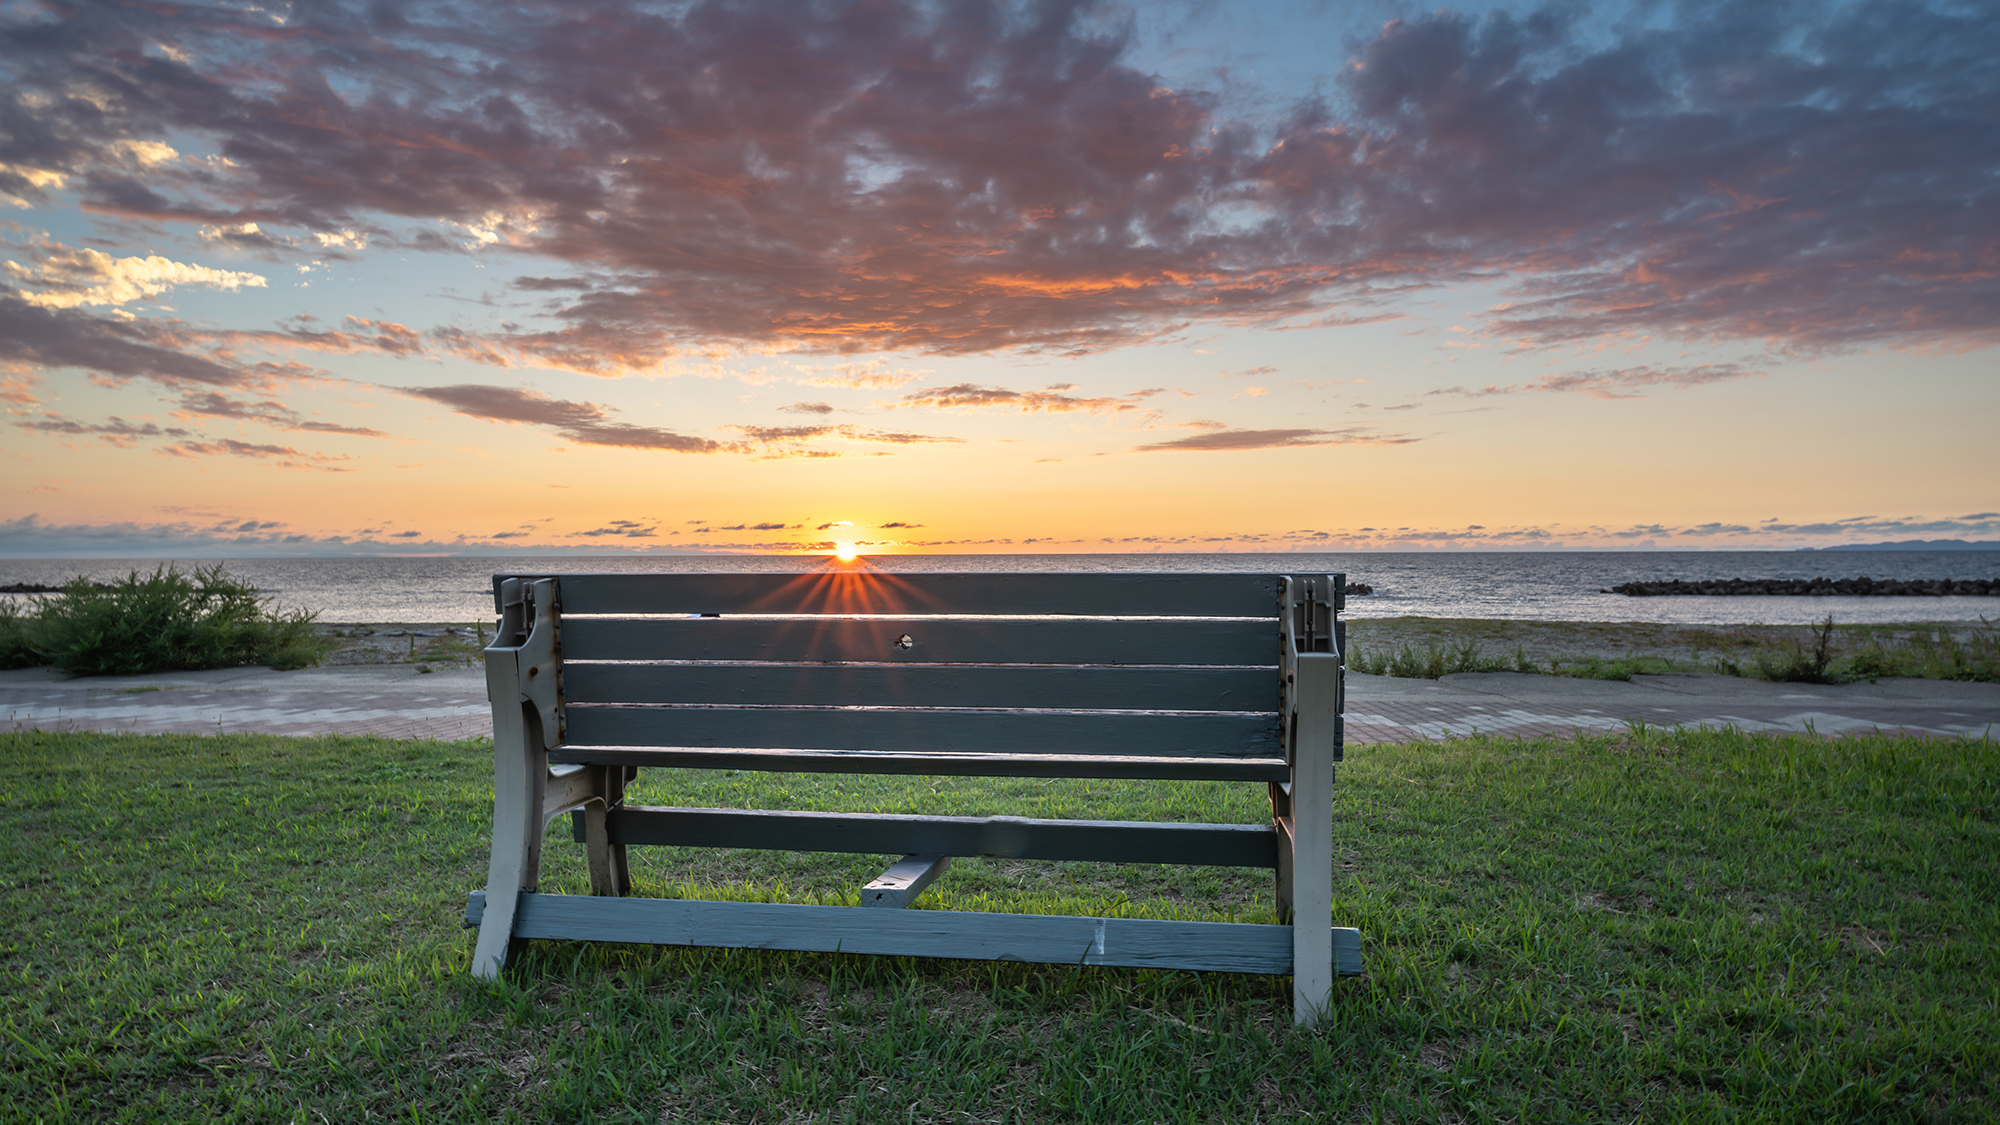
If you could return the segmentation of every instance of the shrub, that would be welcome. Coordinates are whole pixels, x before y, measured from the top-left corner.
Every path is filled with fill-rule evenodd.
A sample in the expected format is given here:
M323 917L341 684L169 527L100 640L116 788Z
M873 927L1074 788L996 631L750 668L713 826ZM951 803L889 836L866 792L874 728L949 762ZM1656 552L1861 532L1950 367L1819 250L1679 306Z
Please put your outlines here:
M261 664L284 670L314 665L335 646L317 635L312 611L274 612L255 587L232 579L219 565L187 573L165 566L146 576L134 570L124 579L99 587L79 577L42 602L34 616L22 619L27 645L39 659L78 675L126 674Z
M28 629L33 617L23 615L19 605L11 599L0 597L0 671L37 666L42 663L28 643Z

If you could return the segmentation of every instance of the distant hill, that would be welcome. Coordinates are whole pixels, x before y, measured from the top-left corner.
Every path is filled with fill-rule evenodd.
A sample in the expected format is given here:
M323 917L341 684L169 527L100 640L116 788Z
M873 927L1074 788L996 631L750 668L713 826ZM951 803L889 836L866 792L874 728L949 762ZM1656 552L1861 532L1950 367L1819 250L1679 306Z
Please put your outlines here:
M1954 539L1914 540L1865 544L1856 544L1819 548L1815 550L1833 552L1850 551L1938 551L1963 550L2000 551L2000 541L1969 541Z

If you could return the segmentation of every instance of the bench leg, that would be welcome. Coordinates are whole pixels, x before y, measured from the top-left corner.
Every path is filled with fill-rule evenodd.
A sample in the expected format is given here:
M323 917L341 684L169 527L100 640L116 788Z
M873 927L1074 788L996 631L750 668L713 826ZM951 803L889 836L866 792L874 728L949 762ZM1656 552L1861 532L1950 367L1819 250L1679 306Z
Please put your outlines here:
M1334 979L1331 882L1332 874L1331 808L1339 696L1340 656L1330 653L1301 653L1297 665L1297 732L1294 738L1288 833L1281 833L1280 849L1290 842L1295 1024L1315 1025L1325 1016Z
M625 773L623 766L592 766L597 797L584 806L583 815L587 862L593 895L615 897L630 894L630 881L625 844L612 844L608 838L607 812L622 803Z
M1293 846L1291 840L1292 804L1288 790L1290 784L1273 782L1268 784L1272 810L1272 823L1278 835L1278 852L1273 891L1275 922L1282 925L1290 923L1293 910Z
M514 921L521 892L534 889L538 880L540 844L543 829L542 790L547 767L538 727L526 706L496 706L494 823L485 908L471 964L472 975L484 979L497 979L513 948ZM515 698L519 692L511 660L489 656L489 690L497 698Z
M606 844L610 871L611 892L619 897L629 895L632 889L626 844ZM625 787L628 781L636 776L636 767L607 767L605 786L607 809L619 807L625 799Z

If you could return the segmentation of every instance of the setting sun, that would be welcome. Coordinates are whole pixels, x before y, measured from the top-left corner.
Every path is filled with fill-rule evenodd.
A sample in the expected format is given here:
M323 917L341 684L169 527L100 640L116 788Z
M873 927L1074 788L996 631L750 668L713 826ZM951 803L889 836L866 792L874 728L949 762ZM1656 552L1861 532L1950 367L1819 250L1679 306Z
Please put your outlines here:
M857 558L859 551L853 544L845 543L838 543L834 551L835 557L842 562L852 562Z

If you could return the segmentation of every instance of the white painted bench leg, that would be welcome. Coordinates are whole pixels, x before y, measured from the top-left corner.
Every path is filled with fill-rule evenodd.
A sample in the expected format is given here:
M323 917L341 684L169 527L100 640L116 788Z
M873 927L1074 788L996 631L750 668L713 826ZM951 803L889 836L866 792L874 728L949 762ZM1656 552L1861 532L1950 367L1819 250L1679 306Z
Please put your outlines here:
M540 838L542 834L541 781L547 770L538 723L530 719L528 706L520 704L518 660L514 651L487 651L488 696L494 700L495 801L492 846L484 912L470 968L475 978L496 979L509 957L515 916L521 891L533 889L538 879Z
M1331 810L1341 665L1338 653L1300 653L1297 659L1296 683L1297 717L1290 799L1291 889L1295 1023L1305 1027L1317 1024L1326 1012L1334 977L1332 917L1332 863Z

